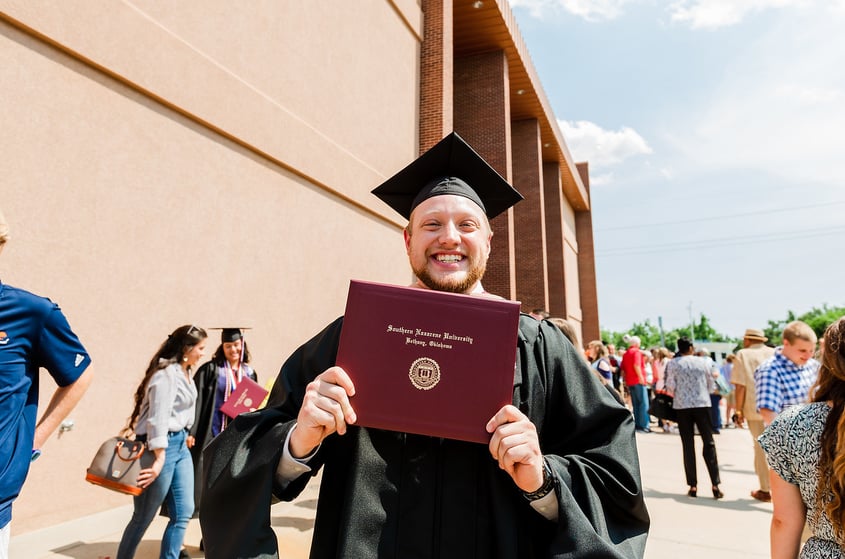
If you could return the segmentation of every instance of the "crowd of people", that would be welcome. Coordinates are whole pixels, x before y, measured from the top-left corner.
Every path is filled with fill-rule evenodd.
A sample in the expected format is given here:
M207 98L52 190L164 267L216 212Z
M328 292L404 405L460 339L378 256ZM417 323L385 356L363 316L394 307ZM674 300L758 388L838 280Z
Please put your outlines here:
M705 348L696 349L690 338L679 338L676 353L660 347L645 351L638 336L625 336L626 349L620 358L614 346L595 339L583 345L583 354L605 383L618 392L633 416L637 431L651 434L654 422L666 433L680 433L683 469L689 498L699 496L695 454L695 435L700 436L704 461L710 480L713 499L723 498L715 436L723 427L748 428L754 448L753 467L760 485L750 491L749 498L773 504L771 531L771 557L777 559L845 557L845 406L845 316L829 326L821 340L805 322L791 321L782 331L782 344L774 348L760 329L746 329L739 351L725 356L721 364L716 363ZM671 411L649 406L656 394L671 397ZM541 321L539 311L531 314ZM721 413L722 404L725 410L724 422Z
M241 328L224 328L214 357L202 364L209 333L191 323L172 330L153 355L137 387L124 434L146 443L155 460L140 472L132 516L119 543L117 559L131 559L156 513L168 515L160 558L187 557L182 543L189 520L198 515L207 559L278 557L278 546L268 510L273 501L295 499L318 473L322 474L310 557L642 558L650 522L641 483L636 438L657 429L679 435L687 496L698 498L695 439L699 434L713 499L723 499L716 441L722 427L748 427L755 449L754 467L761 485L749 497L773 503L772 557L843 557L845 534L845 317L828 328L820 361L814 358L818 343L813 329L798 320L785 327L782 346L770 347L761 330L746 330L742 348L720 365L688 338L679 338L675 352L663 347L644 349L638 336L626 336L624 353L598 339L582 343L573 324L538 309L519 317L512 402L492 411L486 424L487 444L357 426L353 378L336 363L343 316L302 345L284 362L263 409L230 416L222 406L245 379L257 380ZM416 288L497 299L481 286L493 235L489 220L518 202L522 197L454 133L372 192L409 221L403 237ZM17 432L16 445L3 445L3 456L17 474L2 480L0 559L7 559L11 505L44 441L81 396L90 381L89 357L57 307L48 301L0 283L0 317L18 311L27 321L6 327L0 336L41 337L42 343L23 347L19 377L31 379L40 365L48 369L60 387L37 425L31 385L20 386L20 418L2 416L3 434ZM657 417L652 403L657 394L672 401ZM0 213L0 251L9 235Z
M492 558L571 557L642 558L650 522L642 489L633 420L627 408L603 384L556 325L521 314L514 327L516 354L511 401L492 411L485 425L488 444L358 426L354 404L355 384L336 360L343 317L332 323L288 357L275 381L265 408L225 419L217 406L232 393L231 384L252 376L244 346L227 351L227 344L242 343L242 332L225 332L212 364L202 364L208 333L191 323L172 330L153 355L136 389L125 434L145 443L155 460L137 476L143 492L134 498L133 513L119 544L117 559L130 559L158 511L169 516L159 557L171 559L187 556L183 547L185 528L197 509L207 559L278 557L278 546L268 510L273 501L294 499L317 473L322 474L310 555L314 557L485 557ZM490 221L523 197L454 132L372 192L409 221L403 235L415 288L463 294L481 299L501 299L481 286L493 238ZM34 367L46 365L62 387L80 380L89 360L80 343L70 344L69 327L60 323L66 347L56 347L57 366L27 354ZM22 452L32 450L32 431L19 437ZM6 559L8 531L5 527L0 558Z

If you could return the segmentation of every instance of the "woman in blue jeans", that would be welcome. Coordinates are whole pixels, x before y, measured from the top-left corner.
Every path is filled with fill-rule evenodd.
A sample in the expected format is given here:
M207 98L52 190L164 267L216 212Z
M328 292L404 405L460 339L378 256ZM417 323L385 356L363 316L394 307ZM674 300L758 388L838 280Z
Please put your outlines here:
M134 499L134 513L123 534L117 553L117 559L130 559L134 557L138 545L161 506L166 503L170 518L162 539L160 559L178 559L186 556L182 550L185 531L194 510L194 485L192 460L188 449L193 443L193 438L186 433L193 423L197 390L191 378L191 369L203 356L207 335L203 329L193 325L184 325L170 334L151 360L144 377L135 394L135 405L127 426L127 434L135 433L136 440L146 441L148 449L156 457L151 467L141 470L138 479L138 485L146 490Z

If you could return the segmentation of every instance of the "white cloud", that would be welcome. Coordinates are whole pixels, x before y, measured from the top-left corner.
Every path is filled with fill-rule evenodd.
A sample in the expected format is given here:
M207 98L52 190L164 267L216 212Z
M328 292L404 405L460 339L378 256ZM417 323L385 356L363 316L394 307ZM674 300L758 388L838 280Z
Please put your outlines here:
M666 116L665 123L672 126L671 139L684 161L675 161L676 167L693 167L687 173L721 168L759 170L797 184L824 184L841 186L845 168L841 147L845 141L845 75L834 70L845 56L845 41L836 38L844 22L845 13L819 9L816 13L786 14L773 25L768 25L765 35L753 37L744 49L735 53L733 60L723 73L723 79L706 95L706 105L678 107L686 115Z
M778 8L807 5L809 0L676 0L668 8L672 21L687 23L694 29L712 29L734 25L742 21L748 14L772 8Z
M606 174L592 175L591 173L589 180L591 187L607 185L613 183L615 179L614 173L604 173Z
M550 13L562 10L590 21L605 20L613 19L622 14L624 6L638 0L510 0L511 7L524 7L532 16L541 19Z
M559 120L558 122L567 144L576 161L588 161L592 168L599 170L606 167L619 164L629 158L634 156L652 153L652 149L643 137L634 130L628 127L623 127L616 131L606 130L594 123L587 121L578 121L574 122ZM594 178L591 183L596 183Z
M738 24L751 14L769 9L793 7L810 6L818 0L673 0L666 9L672 21L688 25L694 29L715 29ZM554 13L562 11L590 21L613 20L622 15L626 6L630 4L653 4L646 0L509 0L512 8L524 8L532 17L543 19ZM841 0L828 2L827 8L842 10L845 3Z
M807 107L829 105L833 108L845 98L845 93L840 89L836 89L828 87L815 87L804 84L782 84L775 88L774 92L777 97L783 98L789 101L793 101Z

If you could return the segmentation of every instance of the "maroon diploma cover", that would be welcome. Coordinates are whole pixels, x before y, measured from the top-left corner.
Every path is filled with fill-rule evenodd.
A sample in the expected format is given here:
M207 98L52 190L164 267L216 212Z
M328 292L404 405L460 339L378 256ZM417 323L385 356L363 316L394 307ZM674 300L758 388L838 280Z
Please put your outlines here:
M336 363L351 376L356 392L350 401L357 415L356 425L488 444L490 437L485 428L488 421L504 405L512 402L514 372L520 302L351 280Z
M235 418L239 414L256 410L262 403L268 391L264 388L248 377L244 376L223 404L219 410L231 418Z

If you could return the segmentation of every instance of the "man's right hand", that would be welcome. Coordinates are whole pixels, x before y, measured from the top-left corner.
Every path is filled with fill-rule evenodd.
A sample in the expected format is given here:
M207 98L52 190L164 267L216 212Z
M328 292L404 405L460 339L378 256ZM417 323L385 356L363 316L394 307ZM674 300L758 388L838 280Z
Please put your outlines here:
M312 453L322 442L325 438L335 432L342 436L346 432L347 424L355 424L356 416L348 398L355 394L354 384L342 368L336 366L328 369L309 383L297 419L297 423L290 437L290 453L295 458L300 459Z

